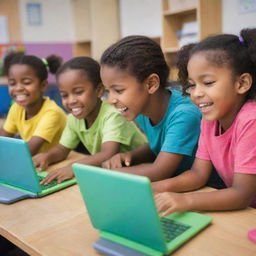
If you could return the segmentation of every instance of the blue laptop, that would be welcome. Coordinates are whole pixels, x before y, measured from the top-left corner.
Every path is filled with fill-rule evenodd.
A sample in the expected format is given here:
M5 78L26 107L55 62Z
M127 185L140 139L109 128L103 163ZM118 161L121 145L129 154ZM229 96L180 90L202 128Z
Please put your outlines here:
M49 173L45 172L37 172L34 166L30 152L27 144L24 140L0 136L0 203L12 203L19 200L26 198L30 198L41 197L59 190L76 183L76 179L72 179L59 183L55 181L45 186L40 184L40 181Z
M100 239L94 243L94 248L107 255L116 256L126 255L139 256L145 255L158 256L171 253L202 230L211 223L212 217L195 212L177 212L161 219L157 212L151 188L150 180L146 177L124 173L87 165L77 164L73 164L73 169L91 221L93 226L100 231Z

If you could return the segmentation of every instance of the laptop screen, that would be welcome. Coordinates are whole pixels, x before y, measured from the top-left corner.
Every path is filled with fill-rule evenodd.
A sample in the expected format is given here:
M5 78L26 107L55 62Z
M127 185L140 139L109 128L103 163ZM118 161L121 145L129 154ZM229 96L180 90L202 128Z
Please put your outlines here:
M88 211L93 226L97 229L114 234L151 247L161 251L166 251L166 246L162 232L161 226L153 198L149 179L145 177L111 171L96 167L86 165L74 164L73 169Z
M33 192L37 193L41 190L38 183L36 172L27 144L24 140L6 137L0 137L0 161L1 165L0 178L0 183L11 185Z

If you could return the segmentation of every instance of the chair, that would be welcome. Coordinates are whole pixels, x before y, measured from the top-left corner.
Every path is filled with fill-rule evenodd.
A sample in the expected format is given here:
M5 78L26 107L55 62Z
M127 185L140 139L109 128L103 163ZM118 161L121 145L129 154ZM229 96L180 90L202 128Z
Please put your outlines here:
M11 103L11 98L8 91L8 86L6 85L0 85L0 117L5 117L9 110Z

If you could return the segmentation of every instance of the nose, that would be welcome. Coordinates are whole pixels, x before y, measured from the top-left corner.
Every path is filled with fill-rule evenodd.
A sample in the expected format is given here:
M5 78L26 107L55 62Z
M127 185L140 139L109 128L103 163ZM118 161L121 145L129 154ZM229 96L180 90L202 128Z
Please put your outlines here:
M22 83L17 83L15 87L16 90L19 91L23 90L24 89L24 85L23 87Z
M68 100L68 104L72 105L73 104L77 102L77 99L75 95L69 95Z
M204 96L204 93L203 88L199 85L195 85L197 86L194 86L190 93L192 95L190 96L196 98Z
M110 104L113 105L117 103L117 99L114 97L113 97L112 93L109 92L108 97L107 99Z

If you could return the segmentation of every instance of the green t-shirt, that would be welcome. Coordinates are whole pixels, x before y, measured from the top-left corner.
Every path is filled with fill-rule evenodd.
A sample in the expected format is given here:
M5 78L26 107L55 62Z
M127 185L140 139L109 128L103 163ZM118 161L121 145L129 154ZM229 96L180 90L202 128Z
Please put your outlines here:
M81 141L90 153L91 154L95 154L101 150L101 145L105 142L111 141L120 143L120 152L125 152L131 150L147 143L147 140L145 136L134 123L126 120L123 116L119 114L115 108L105 101L103 101L101 106L100 111L96 119L89 129L87 129L85 123L84 119L77 119L71 114L68 115L68 119L67 124L64 130L60 140L60 144L70 149L76 148L80 141Z

